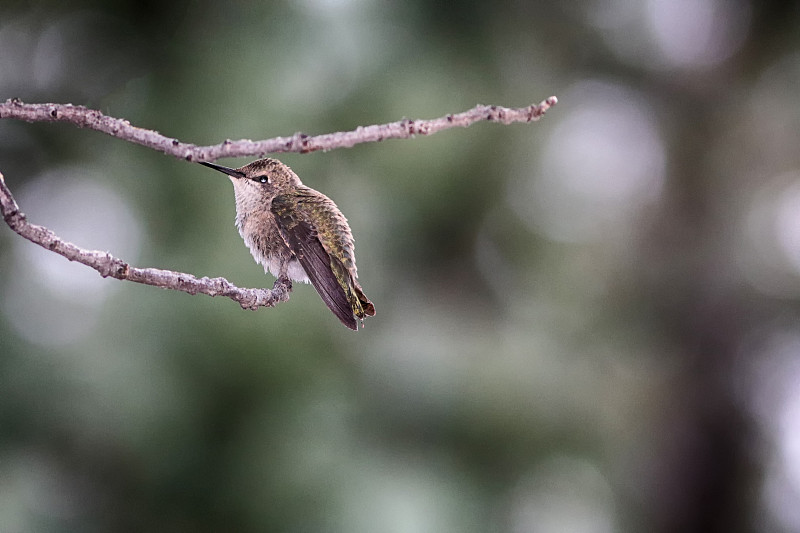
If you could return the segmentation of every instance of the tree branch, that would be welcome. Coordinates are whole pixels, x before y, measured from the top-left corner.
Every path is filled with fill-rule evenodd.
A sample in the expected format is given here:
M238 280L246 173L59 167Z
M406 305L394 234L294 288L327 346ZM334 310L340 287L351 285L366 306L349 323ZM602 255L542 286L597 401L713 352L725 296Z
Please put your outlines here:
M133 126L126 120L107 116L99 111L69 104L26 104L17 99L10 99L0 105L0 119L8 118L33 122L67 122L82 128L93 129L133 143L142 145L175 157L189 161L214 161L222 157L261 156L270 153L294 152L301 153L350 147L361 143L412 137L416 135L430 135L443 130L455 127L467 127L480 120L506 124L536 121L551 107L557 103L557 97L551 96L539 104L520 108L479 105L467 111L430 120L406 119L391 123L361 127L350 131L311 136L299 132L290 137L279 137L258 141L244 139L236 141L227 140L217 145L199 146L163 136L158 132Z
M403 120L387 124L359 127L354 130L313 136L297 133L290 137L280 137L259 141L244 140L234 141L227 140L218 145L200 146L181 142L164 136L155 131L135 127L126 120L107 116L99 111L69 104L26 104L17 99L10 99L0 105L0 119L8 118L33 122L67 122L82 128L91 129L189 161L213 161L223 157L262 156L268 153L291 152L303 153L340 148L348 148L360 143L412 137L416 135L429 135L448 128L469 126L478 121L487 121L505 124L536 121L551 107L557 103L556 97L552 96L539 104L514 109L497 106L479 105L467 111L429 120ZM288 301L292 283L288 278L278 278L271 289L238 288L223 278L198 278L189 274L152 268L136 268L106 252L83 249L62 239L45 227L29 223L17 205L0 172L0 211L9 227L23 237L72 261L76 261L92 268L103 276L194 294L200 293L231 298L247 309L256 309L263 306L273 307L278 303Z
M79 262L96 270L103 277L111 277L164 288L182 291L191 294L203 293L212 296L225 296L237 302L245 309L256 309L263 306L273 307L280 302L288 301L292 285L290 280L283 278L276 280L272 290L262 289L239 288L223 278L198 278L189 274L152 268L136 268L108 253L94 250L86 250L61 239L51 231L45 227L29 223L19 208L4 180L4 176L0 172L0 210L6 223L17 233L27 239L72 261Z

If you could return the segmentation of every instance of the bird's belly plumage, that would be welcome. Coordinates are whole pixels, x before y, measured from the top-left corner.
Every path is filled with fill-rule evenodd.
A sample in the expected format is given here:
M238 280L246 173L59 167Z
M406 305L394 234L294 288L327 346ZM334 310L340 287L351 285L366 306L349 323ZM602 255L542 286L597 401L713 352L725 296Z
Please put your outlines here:
M281 274L281 268L286 262L286 273L290 279L300 282L309 283L309 277L302 266L283 240L275 223L265 224L256 220L255 217L242 217L237 219L237 225L241 236L256 262L264 266L265 271L277 277ZM261 227L251 227L257 225Z
M309 277L297 259L293 257L288 262L287 274L290 279L300 282L309 283ZM266 271L268 271L275 276L279 277L281 265L285 259L278 255L272 255L274 256L267 257L266 260L261 262L264 266Z

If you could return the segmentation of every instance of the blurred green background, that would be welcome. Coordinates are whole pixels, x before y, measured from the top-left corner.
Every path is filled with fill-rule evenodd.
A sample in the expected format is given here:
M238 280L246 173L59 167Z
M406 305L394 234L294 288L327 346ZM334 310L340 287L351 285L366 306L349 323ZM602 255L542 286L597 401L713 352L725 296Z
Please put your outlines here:
M0 11L0 99L83 104L186 142L209 144L234 139L324 133L408 118L434 118L484 103L522 107L555 94L561 103L536 124L503 126L485 123L411 140L388 141L325 153L280 155L306 182L336 200L354 230L361 282L378 312L358 334L343 328L310 286L297 285L289 303L247 312L231 301L104 279L0 228L0 528L2 532L182 531L385 532L800 532L800 7L795 2L738 0L441 1L302 0L294 2L3 1ZM228 179L207 169L71 125L0 121L0 169L29 219L86 248L106 250L134 264L227 278L241 287L271 286L273 280L254 263L234 227L233 193Z

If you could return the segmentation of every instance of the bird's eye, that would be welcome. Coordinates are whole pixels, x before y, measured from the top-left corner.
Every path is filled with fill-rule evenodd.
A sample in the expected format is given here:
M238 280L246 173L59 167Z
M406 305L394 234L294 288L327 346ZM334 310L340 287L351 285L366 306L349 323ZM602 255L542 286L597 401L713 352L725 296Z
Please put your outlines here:
M264 176L261 176L259 179L260 183L265 184L269 182L269 181L268 177Z

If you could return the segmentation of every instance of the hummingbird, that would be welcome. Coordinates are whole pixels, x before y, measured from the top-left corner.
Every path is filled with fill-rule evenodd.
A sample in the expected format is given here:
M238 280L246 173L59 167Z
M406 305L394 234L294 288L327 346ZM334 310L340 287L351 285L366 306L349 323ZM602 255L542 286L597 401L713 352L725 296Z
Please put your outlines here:
M358 281L352 232L345 217L333 201L323 194L302 184L301 180L289 166L275 159L263 158L236 169L207 162L199 163L229 176L234 186L236 210L236 226L255 260L279 279L311 282L327 306L345 326L353 330L358 330L358 318L363 323L365 316L375 316L375 307L364 293Z

